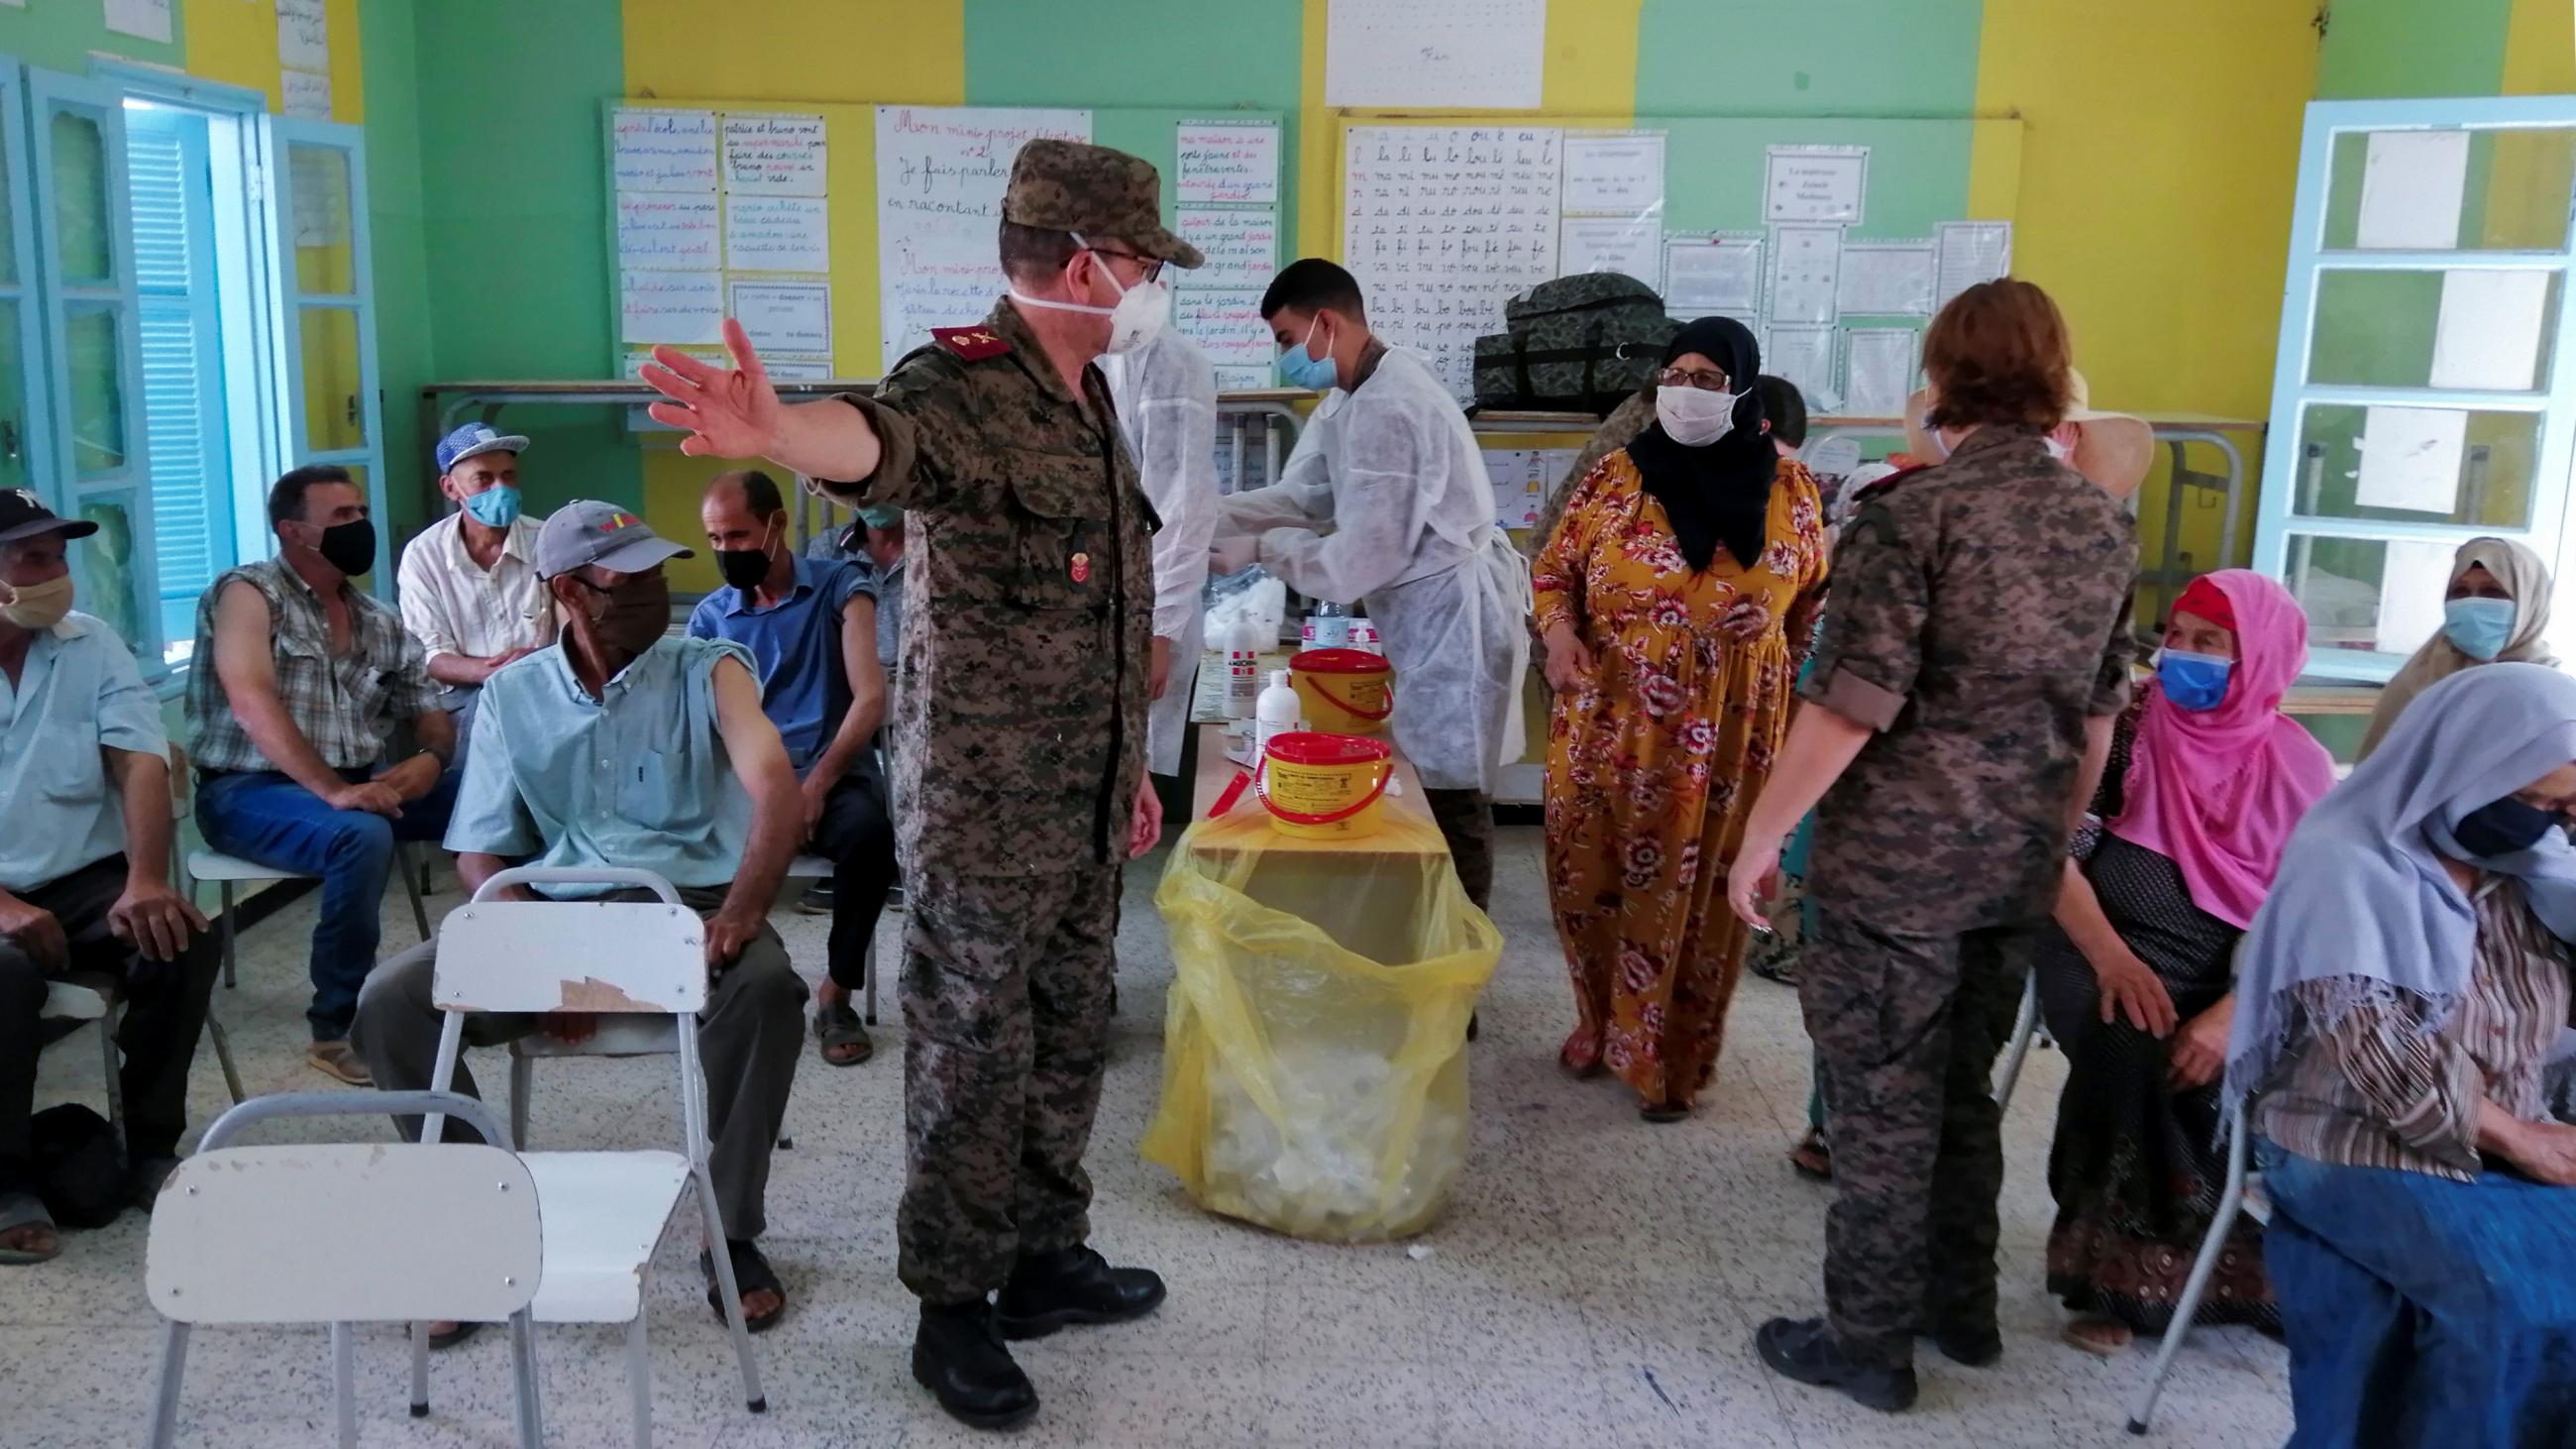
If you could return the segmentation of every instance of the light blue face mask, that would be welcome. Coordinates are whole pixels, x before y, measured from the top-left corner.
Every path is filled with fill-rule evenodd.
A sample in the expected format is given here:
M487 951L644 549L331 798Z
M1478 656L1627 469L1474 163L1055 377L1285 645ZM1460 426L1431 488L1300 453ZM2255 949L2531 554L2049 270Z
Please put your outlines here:
M466 513L480 523L493 528L506 528L519 517L521 510L521 490L514 485L501 484L465 498L462 505Z
M2191 712L2205 712L2215 708L2225 699L2234 661L2221 657L2167 648L2158 658L2158 677L2166 699L2178 708Z
M1314 333L1321 320L1319 313L1310 326L1305 342L1282 353L1278 363L1280 376L1289 386L1327 392L1339 385L1338 369L1329 354L1318 359L1312 352Z
M2492 661L2501 653L2510 638L2518 618L2518 606L2514 600L2470 597L2446 601L2443 634L2462 653L2481 662Z

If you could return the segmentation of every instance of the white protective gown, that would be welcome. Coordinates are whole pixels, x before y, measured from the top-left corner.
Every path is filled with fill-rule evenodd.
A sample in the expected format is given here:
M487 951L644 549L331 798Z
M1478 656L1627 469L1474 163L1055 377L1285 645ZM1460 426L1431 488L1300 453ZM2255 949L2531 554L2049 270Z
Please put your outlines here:
M1422 359L1395 349L1354 393L1332 392L1309 420L1277 483L1223 499L1219 537L1259 536L1258 562L1302 594L1342 604L1365 602L1395 672L1395 738L1427 788L1493 791L1500 767L1523 753L1522 690L1528 657L1527 617L1533 605L1527 567L1496 523L1492 489L1477 440L1459 404Z
M1105 356L1098 360L1109 385L1122 434L1139 471L1141 485L1162 524L1152 546L1155 580L1154 635L1168 642L1171 674L1164 693L1149 709L1148 768L1156 774L1177 775L1196 673L1203 649L1202 597L1220 501L1215 474L1216 385L1212 364L1188 338L1166 326L1150 344L1130 354Z

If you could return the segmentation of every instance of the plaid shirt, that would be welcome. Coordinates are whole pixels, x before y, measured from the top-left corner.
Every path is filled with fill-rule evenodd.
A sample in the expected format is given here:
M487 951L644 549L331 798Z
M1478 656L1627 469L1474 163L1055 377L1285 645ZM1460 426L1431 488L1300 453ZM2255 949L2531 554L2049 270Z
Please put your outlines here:
M195 764L210 771L274 771L279 767L260 752L235 714L216 674L214 634L217 599L236 580L256 586L269 605L277 692L295 726L328 765L341 770L364 769L381 759L395 723L412 720L439 707L422 646L408 634L397 611L343 583L342 595L351 612L354 636L349 654L332 655L329 620L319 596L281 560L273 559L223 573L202 595L197 609L195 667L189 671L188 702Z

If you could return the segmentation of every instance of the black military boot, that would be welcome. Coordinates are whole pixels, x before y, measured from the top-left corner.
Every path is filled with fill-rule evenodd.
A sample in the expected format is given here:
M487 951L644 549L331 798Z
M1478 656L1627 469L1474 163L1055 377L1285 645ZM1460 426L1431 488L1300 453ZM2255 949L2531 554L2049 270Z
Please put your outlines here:
M1099 1253L1082 1244L1057 1252L1020 1257L1008 1282L996 1296L996 1315L1002 1336L1015 1340L1043 1337L1065 1326L1122 1322L1146 1315L1163 1302L1167 1291L1161 1277L1147 1269L1110 1267Z
M933 1393L943 1409L968 1426L996 1430L1017 1427L1036 1413L1039 1401L1032 1384L1013 1359L996 1331L993 1309L987 1301L977 1300L965 1304L942 1306L923 1303L912 1355L912 1375Z
M1848 1356L1830 1327L1821 1320L1772 1319L1761 1326L1756 1335L1756 1347L1763 1361L1775 1371L1802 1383L1838 1389L1864 1406L1885 1412L1898 1412L1913 1406L1918 1393L1917 1379L1911 1366L1895 1368L1866 1364Z

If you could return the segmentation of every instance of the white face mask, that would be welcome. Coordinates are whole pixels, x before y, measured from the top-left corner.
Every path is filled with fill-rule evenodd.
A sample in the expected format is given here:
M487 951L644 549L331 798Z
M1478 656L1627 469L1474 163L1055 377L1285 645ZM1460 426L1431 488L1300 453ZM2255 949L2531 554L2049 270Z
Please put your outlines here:
M2072 463L2073 445L2051 436L2044 439L2046 449L2052 458L2062 463Z
M1733 413L1742 394L1727 392L1714 392L1695 387L1659 386L1656 393L1656 412L1663 430L1677 443L1691 447L1707 446L1723 438L1733 428Z
M1128 288L1121 284L1105 258L1093 252L1103 274L1119 295L1116 305L1107 307L1029 297L1014 290L1009 294L1017 303L1047 309L1110 317L1110 336L1102 351L1113 356L1134 351L1149 343L1166 326L1172 305L1169 290L1156 281ZM1080 235L1075 233L1077 244L1089 245Z

